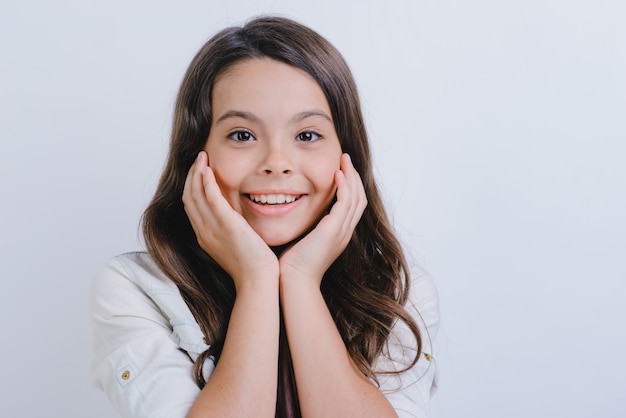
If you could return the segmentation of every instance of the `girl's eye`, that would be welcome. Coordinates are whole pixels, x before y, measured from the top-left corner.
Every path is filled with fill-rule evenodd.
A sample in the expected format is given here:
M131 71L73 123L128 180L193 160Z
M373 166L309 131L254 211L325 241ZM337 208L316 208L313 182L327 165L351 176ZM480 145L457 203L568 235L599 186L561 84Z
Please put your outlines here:
M296 139L299 141L306 142L313 142L318 140L322 137L320 135L314 132L310 131L306 131L297 135Z
M238 142L246 142L255 140L254 135L247 131L235 131L228 135L228 138Z

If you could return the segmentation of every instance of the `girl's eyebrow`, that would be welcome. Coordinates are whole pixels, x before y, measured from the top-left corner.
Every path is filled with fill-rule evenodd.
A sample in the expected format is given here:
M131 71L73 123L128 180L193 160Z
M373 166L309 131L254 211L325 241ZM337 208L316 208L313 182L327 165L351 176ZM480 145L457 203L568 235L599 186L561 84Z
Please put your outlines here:
M257 122L260 120L255 116L248 112L233 110L229 110L217 119L216 125L218 125L225 120L232 118L240 118L248 120L253 122Z
M253 114L245 111L229 110L222 115L216 120L215 124L218 125L224 121L228 119L235 118L239 118L251 121L252 122L259 122L259 118ZM326 120L332 124L332 119L325 111L315 109L301 112L296 114L291 118L290 122L293 123L301 122L303 120L312 117L321 117Z
M307 118L312 117L318 116L323 118L325 119L332 124L332 118L325 112L321 110L313 109L315 110L312 110L301 112L295 115L291 118L291 122L294 123L299 122Z

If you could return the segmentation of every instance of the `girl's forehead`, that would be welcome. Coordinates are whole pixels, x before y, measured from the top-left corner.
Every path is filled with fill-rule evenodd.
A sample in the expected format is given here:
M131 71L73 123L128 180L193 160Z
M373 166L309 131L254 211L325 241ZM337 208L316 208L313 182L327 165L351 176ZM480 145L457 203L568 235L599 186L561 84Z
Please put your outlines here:
M243 81L258 82L265 82L269 80L277 82L291 83L299 79L305 79L310 83L314 83L321 91L321 88L315 79L305 71L299 68L268 57L261 57L257 58L248 58L235 62L224 69L218 74L214 83L214 87L226 81L234 81L239 84Z
M318 83L307 73L297 68L269 58L249 59L233 65L216 79L212 92L212 105L215 117L220 118L225 112L245 112L254 114L258 117L282 115L289 116L304 112L315 112L327 114L330 118L330 108L325 95Z

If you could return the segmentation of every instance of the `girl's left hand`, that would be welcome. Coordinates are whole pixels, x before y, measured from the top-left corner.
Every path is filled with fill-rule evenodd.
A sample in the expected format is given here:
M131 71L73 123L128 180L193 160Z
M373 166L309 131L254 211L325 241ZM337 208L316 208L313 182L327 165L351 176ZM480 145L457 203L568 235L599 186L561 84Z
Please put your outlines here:
M348 154L342 154L340 161L340 169L335 174L335 182L337 186L336 201L329 213L322 218L314 229L293 246L285 251L279 259L281 281L309 279L319 287L324 273L346 248L367 204L367 200L363 184L358 173L354 168Z

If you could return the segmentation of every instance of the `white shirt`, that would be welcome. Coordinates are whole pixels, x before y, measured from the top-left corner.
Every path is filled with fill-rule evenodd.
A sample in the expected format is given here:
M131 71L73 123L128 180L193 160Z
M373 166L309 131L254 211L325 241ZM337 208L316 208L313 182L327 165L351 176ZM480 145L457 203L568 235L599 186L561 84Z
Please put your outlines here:
M195 359L209 347L203 341L204 336L175 284L163 274L145 251L121 255L111 260L93 283L91 297L91 312L94 334L94 357L92 367L92 383L106 393L116 410L125 418L184 418L200 391L194 380L192 371ZM426 417L431 393L435 386L435 358L432 349L439 322L438 300L435 286L427 275L422 274L412 279L411 300L420 312L415 318L422 332L424 344L424 353L414 368L397 375L377 374L381 389L400 417ZM414 357L415 351L407 348L416 345L411 337L406 344L401 343L407 331L398 325L394 329L389 341L389 349L393 359L403 359L402 352L409 361ZM383 353L373 369L388 370L402 366L388 360ZM207 381L215 367L211 360L207 360L202 369ZM407 305L410 313L416 311Z

